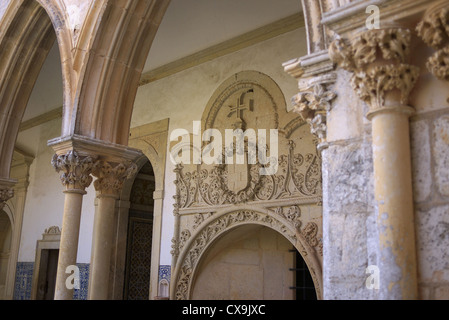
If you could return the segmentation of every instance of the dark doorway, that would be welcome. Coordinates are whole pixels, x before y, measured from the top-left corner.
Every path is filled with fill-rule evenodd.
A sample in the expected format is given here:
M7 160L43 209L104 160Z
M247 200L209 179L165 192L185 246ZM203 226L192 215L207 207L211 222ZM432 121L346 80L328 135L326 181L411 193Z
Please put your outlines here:
M36 298L38 300L54 300L56 278L58 261L59 251L58 249L45 249L40 251L41 252L38 281L38 288Z
M133 184L131 192L128 225L127 246L125 272L124 295L125 300L149 300L151 264L153 219L153 208L154 202L153 197L153 193L155 189L155 179L153 169L149 161L140 170Z

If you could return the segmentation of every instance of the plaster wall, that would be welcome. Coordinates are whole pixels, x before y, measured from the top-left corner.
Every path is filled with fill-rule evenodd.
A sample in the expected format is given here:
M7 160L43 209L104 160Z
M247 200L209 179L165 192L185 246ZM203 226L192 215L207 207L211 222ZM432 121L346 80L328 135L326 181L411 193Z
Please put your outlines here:
M27 150L36 156L30 167L30 176L27 196L25 205L18 261L23 262L34 262L37 240L42 240L42 233L48 228L52 226L62 226L62 220L64 204L64 200L63 187L60 181L59 176L51 165L51 160L54 154L52 148L47 146L47 141L59 135L61 126L61 119L56 119L24 131L20 133L17 141L17 145L33 145L35 149ZM95 191L92 184L87 190L87 194L83 197L83 205L80 230L78 257L78 263L90 263L90 257L94 212L94 207Z

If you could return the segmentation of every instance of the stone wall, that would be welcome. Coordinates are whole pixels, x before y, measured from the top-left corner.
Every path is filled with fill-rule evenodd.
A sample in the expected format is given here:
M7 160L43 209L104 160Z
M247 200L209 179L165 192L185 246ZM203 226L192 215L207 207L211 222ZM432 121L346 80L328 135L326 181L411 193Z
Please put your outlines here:
M288 269L294 267L294 253L289 251L293 247L289 241L276 231L263 227L253 225L237 228L217 241L213 248L208 253L199 267L198 276L194 284L192 300L217 299L233 300L244 299L294 299L294 291L288 288L294 285L294 273Z

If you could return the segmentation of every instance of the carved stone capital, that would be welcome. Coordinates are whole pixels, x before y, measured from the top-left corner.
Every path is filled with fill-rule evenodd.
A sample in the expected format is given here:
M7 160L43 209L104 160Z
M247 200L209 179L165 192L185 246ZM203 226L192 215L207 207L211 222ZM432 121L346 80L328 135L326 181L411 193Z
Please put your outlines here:
M292 97L293 112L297 113L311 126L311 133L315 135L318 139L318 150L324 149L327 145L326 137L327 129L326 121L327 119L327 112L330 111L332 101L336 98L337 94L328 88L336 81L336 75L333 64L329 57L327 49L300 58L291 60L284 63L284 71L293 77L298 80L299 93Z
M55 154L52 159L51 164L60 175L61 183L65 186L67 191L72 191L85 192L85 189L91 184L92 180L91 174L94 164L93 158L88 156L80 156L75 150L71 150L66 153L61 155Z
M318 137L319 145L325 145L327 128L326 124L327 114L331 107L331 101L336 98L336 93L327 89L327 86L323 84L317 83L307 90L299 93L292 98L292 102L294 106L294 112L300 114L303 119L308 122L311 128L311 133Z
M8 200L12 198L14 195L14 190L11 188L0 188L0 210L2 210Z
M404 106L408 104L409 95L419 75L419 67L407 64L410 48L411 33L409 29L395 28L377 29L364 31L351 40L345 39L336 39L331 45L329 51L330 58L340 67L352 73L351 86L361 99L370 106L370 113L386 109L392 110L397 106Z
M97 178L94 183L95 189L103 196L107 196L118 197L122 189L124 183L126 179L130 178L137 173L137 165L129 161L118 163L101 160L95 162L92 174Z
M417 25L416 30L419 37L429 46L437 50L427 61L426 65L429 71L436 77L441 80L449 81L449 3L446 1L441 1L427 11L421 22Z

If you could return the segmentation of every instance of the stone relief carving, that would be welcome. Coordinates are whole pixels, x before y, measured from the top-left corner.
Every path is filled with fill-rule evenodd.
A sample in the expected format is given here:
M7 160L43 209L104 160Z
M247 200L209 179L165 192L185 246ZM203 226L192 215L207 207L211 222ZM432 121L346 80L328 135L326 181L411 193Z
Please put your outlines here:
M259 175L259 164L249 165L250 178L247 186L238 192L230 191L227 185L228 165L217 165L210 169L202 169L198 167L196 171L186 173L182 164L177 165L175 169L176 177L175 183L177 190L176 203L178 208L185 208L208 205L207 206L245 203L251 201L278 199L297 197L319 196L321 192L321 178L320 159L317 154L308 153L304 155L300 153L294 153L295 142L289 140L289 154L279 156L279 167L277 175Z
M324 143L326 140L327 125L326 127L327 113L331 107L331 101L336 98L336 93L327 89L325 85L321 84L314 84L311 91L307 91L301 92L294 96L292 100L294 107L293 111L301 115L304 120L308 122L311 128L311 133L317 136L319 140L319 143Z
M447 2L440 2L434 7L430 8L429 12L425 16L421 22L417 25L416 30L419 37L429 46L437 50L432 56L428 58L426 65L429 71L436 77L441 80L449 81L449 45L448 41L449 33L449 10Z
M409 29L395 28L389 28L387 29L375 29L362 32L350 41L346 39L337 39L332 42L329 50L329 54L332 60L342 68L353 73L351 80L351 86L361 99L369 104L372 111L385 107L387 94L396 89L400 92L400 103L407 105L409 95L419 75L419 68L406 63L410 48L411 33ZM384 61L376 64L381 56Z
M276 230L285 235L287 239L294 243L297 240L295 234L288 230L282 223L268 215L250 210L240 210L222 216L214 221L210 223L199 232L190 244L188 250L178 273L178 278L176 282L175 297L178 300L188 299L188 294L190 287L193 272L202 254L209 243L211 242L223 232L237 225L250 222L265 225Z
M328 55L327 50L322 51L299 59L294 59L283 64L285 72L286 72L298 80L299 93L292 97L293 112L300 114L302 119L308 123L312 134L318 138L317 150L321 151L327 147L327 114L331 109L333 101L338 95L331 89L336 80L336 74L334 71L334 66Z
M113 194L118 194L122 190L123 184L126 179L130 178L137 173L137 165L131 162L121 163L113 163L106 161L97 161L94 165L92 170L92 174L98 178L94 181L94 186L97 191Z
M94 166L94 159L91 157L87 157L79 156L75 150L70 150L65 154L59 155L55 154L52 159L51 164L60 175L61 183L68 189L77 189L84 190L91 184L93 179L91 175L92 170Z
M46 229L45 228L44 234L60 234L61 232L60 228L57 226L52 226L50 227Z
M171 253L173 257L172 270L176 270L172 298L181 299L188 298L193 273L202 253L220 234L240 224L255 223L277 230L294 244L302 254L316 257L321 260L319 245L322 232L318 224L321 218L321 210L307 210L303 214L301 207L316 206L321 198L321 156L316 149L316 140L305 126L306 122L300 116L287 112L283 95L277 86L256 72L244 72L245 78L238 74L216 91L203 114L202 123L203 130L213 128L222 131L226 129L268 129L275 128L279 130L279 144L276 173L271 175L261 175L259 169L265 165L248 161L249 153L243 164L201 164L179 164L174 167L176 192L174 199L175 228ZM314 113L318 108L329 108L328 103L336 96L327 90L325 85L317 85L314 92L303 99ZM311 232L304 228L310 221L316 221L317 228ZM229 149L223 147L222 157L226 156ZM244 142L247 148L249 142Z

